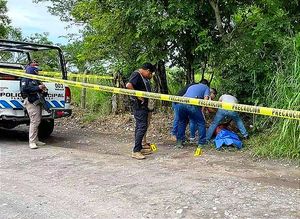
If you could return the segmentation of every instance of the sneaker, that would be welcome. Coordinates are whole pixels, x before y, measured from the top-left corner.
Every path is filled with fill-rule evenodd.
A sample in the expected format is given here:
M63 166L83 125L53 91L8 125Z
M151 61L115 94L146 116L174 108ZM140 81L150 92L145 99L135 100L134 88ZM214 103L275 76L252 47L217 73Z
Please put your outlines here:
M136 159L141 160L147 158L140 152L132 152L132 153L131 157Z
M189 143L194 144L192 143L196 143L196 141L195 136L194 138L190 138L189 141Z
M182 149L184 147L182 141L178 141L175 146L176 149Z
M37 149L39 147L35 144L37 143L29 143L29 147L32 149Z
M142 155L148 155L152 154L152 150L150 149L144 149L144 147L141 151Z
M37 141L35 142L37 146L42 146L46 145L46 143L39 141Z
M151 143L147 143L141 146L143 147L141 148L146 149L151 149L150 144Z
M170 137L170 141L176 141L177 139L176 140L176 135L171 135Z

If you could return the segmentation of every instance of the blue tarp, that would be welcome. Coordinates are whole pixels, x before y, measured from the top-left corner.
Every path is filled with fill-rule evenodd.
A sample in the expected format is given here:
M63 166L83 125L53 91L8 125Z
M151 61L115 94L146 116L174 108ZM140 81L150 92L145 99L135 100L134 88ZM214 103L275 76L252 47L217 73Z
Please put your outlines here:
M228 145L226 146L233 145L237 148L240 149L241 149L243 145L241 140L239 138L237 134L233 132L226 129L222 129L217 135L214 141L215 141L215 143L216 149L220 149L223 145Z

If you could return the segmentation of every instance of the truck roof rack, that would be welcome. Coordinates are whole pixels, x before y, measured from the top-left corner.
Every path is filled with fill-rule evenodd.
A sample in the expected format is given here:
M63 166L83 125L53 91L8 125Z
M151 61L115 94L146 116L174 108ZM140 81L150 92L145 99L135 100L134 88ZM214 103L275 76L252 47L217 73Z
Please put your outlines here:
M59 55L60 65L62 73L62 77L63 79L67 79L67 74L65 62L62 50L59 46L50 45L33 43L17 41L8 40L0 39L0 52L3 51L12 52L25 53L29 56L28 57L31 61L29 53L31 52L47 50L57 50L57 51Z

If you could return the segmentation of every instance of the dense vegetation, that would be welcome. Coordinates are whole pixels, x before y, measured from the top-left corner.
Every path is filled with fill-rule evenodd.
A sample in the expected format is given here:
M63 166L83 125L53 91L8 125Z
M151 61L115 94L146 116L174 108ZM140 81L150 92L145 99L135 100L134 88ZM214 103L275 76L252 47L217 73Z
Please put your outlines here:
M220 93L229 92L237 96L242 103L289 109L300 110L300 4L298 0L189 0L185 1L171 0L128 1L112 0L70 0L66 1L44 0L33 0L37 3L42 2L51 2L50 12L64 20L84 27L81 38L72 37L73 41L64 47L69 65L83 71L87 65L95 72L121 72L126 77L140 64L146 61L150 61L157 64L158 70L155 80L157 91L163 93L174 93L186 83L193 82L204 75L213 76L212 86L217 87ZM252 121L255 128L251 142L255 147L255 154L280 157L300 158L300 122L259 116L253 116ZM0 37L20 37L13 28L9 27L9 21L7 17L1 16L5 24L0 26ZM1 0L1 13L6 14L5 1ZM32 38L39 40L44 37L40 35Z

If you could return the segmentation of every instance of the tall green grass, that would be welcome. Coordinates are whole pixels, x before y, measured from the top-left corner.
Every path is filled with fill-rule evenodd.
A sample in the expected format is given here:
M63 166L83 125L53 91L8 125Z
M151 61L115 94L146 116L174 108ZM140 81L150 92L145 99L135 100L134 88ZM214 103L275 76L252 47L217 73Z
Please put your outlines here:
M97 91L89 89L87 89L86 92L86 108L85 110L86 114L84 114L82 118L83 122L90 122L103 115L108 115L111 111L111 98L112 94L110 93ZM71 86L70 89L71 89L72 99L72 104L76 106L76 107L80 107L81 105L81 96L82 88ZM88 83L105 85L106 86L112 86L112 82L110 80L106 80L88 79L87 82ZM79 81L81 80L76 80Z
M259 122L260 128L265 132L250 142L254 145L253 152L257 156L280 157L285 157L300 160L300 122L299 120L267 118ZM290 67L284 70L280 70L274 74L272 81L266 88L265 91L267 94L266 102L271 106L285 109L300 110L300 55L299 48L295 42L292 49L293 53L293 58L290 63L287 63ZM268 125L266 124L274 124L267 130L262 129Z

